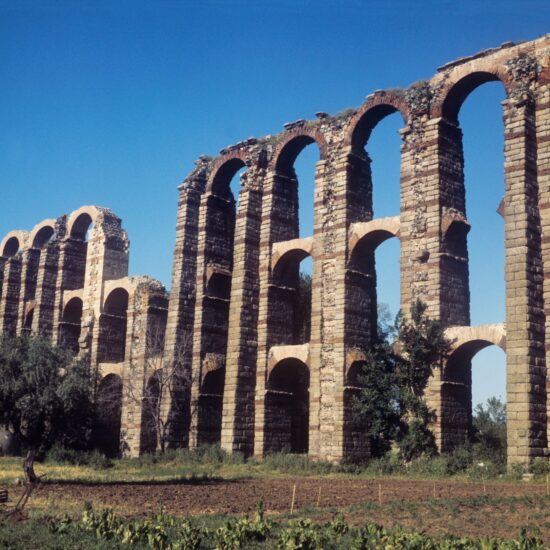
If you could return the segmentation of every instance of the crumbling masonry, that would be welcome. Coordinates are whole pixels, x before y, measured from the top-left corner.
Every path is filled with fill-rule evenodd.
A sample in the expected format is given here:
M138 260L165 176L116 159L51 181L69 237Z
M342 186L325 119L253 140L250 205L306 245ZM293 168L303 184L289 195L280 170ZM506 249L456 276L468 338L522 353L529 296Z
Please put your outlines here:
M104 377L102 383L119 396L118 423L106 422L102 434L120 433L127 453L134 454L155 448L155 438L145 430L139 397L155 374L148 359L160 351L148 349L151 332L163 333L163 365L176 364L186 382L162 404L165 417L175 419L169 444L193 446L219 442L226 451L258 456L277 451L307 452L311 457L328 460L368 457L368 444L362 429L351 420L350 401L356 388L355 378L376 331L376 273L373 254L380 243L395 236L401 243L401 304L405 312L416 297L428 304L430 316L444 322L455 347L446 365L432 376L426 398L436 414L433 430L440 448L447 451L466 438L471 421L471 359L481 348L493 344L507 351L508 462L524 462L548 452L549 407L546 359L550 349L550 215L550 39L550 34L529 43L507 44L443 66L431 80L419 82L404 90L376 91L360 107L334 116L317 112L317 120L289 123L279 135L244 141L221 151L217 158L202 157L180 187L172 285L169 302L161 284L148 278L127 278L128 241L118 218L105 209L84 208L67 217L41 223L29 234L13 231L0 244L0 331L38 331L89 355ZM457 116L468 94L487 81L501 81L507 96L503 103L505 183L500 211L505 221L506 279L506 317L500 325L470 327L467 236L469 228L464 189L462 135ZM377 219L373 214L370 160L364 148L376 124L395 111L403 116L399 216ZM316 143L321 157L316 167L313 236L298 238L298 181L292 164L304 147ZM296 338L294 326L300 260L313 258L310 340ZM237 205L230 188L231 179L244 168Z

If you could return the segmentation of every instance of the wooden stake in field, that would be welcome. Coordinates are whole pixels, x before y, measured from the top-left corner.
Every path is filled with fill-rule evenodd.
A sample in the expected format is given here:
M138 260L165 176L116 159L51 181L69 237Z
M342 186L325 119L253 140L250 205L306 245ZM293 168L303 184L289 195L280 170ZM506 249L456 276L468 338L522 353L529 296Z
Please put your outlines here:
M321 486L320 484L318 491L317 502L316 506L318 507L320 506L321 494Z
M291 515L293 513L295 502L296 488L296 484L294 484L292 494L291 506L290 511Z
M383 504L382 503L382 487L381 483L379 483L378 488L379 505Z
M433 485L433 497L435 500L436 496L436 485L434 480Z
M547 473L546 478L546 495L549 496L550 494L549 480L549 476Z

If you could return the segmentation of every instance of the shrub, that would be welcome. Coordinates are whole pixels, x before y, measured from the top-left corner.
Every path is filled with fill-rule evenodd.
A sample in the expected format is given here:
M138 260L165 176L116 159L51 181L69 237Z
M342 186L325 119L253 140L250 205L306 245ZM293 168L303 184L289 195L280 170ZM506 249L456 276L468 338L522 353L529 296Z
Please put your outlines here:
M378 476L383 475L391 475L405 472L405 467L399 456L397 454L390 452L380 458L371 460L367 465L366 472L370 475Z
M501 473L501 468L493 463L489 462L475 462L470 466L466 472L469 478L469 479L477 481L479 480L495 478Z
M79 466L90 466L96 469L106 469L111 467L115 464L110 459L96 450L92 451L79 451L56 444L46 453L45 462L62 465L67 464Z
M498 397L490 397L485 404L478 404L473 412L473 439L476 443L473 447L473 451L476 456L476 459L489 461L504 467L506 463L506 406Z
M410 463L407 470L411 473L419 475L428 476L444 477L449 475L448 466L448 457L444 455L440 456L432 457L422 457Z
M244 462L244 457L241 453L230 454L225 451L218 445L203 445L196 448L188 449L167 450L163 455L155 455L158 462L175 462L187 464L215 465L228 464L239 464Z
M354 550L372 550L380 548L432 550L440 549L473 550L485 549L520 550L541 550L545 547L538 533L530 534L523 528L515 540L488 538L477 539L447 535L435 537L419 532L407 532L400 528L387 529L375 524L368 524L359 529L348 527L341 515L335 516L331 522L316 525L311 519L294 519L285 524L273 524L264 518L261 502L254 517L231 518L222 526L215 530L201 525L195 525L187 519L182 520L165 514L162 509L146 518L130 520L122 518L109 509L96 513L88 503L79 523L66 516L47 521L47 530L56 537L52 544L32 547L63 548L75 547L69 543L95 536L97 546L87 539L87 547L106 548L138 547L154 550L198 550L202 548L213 548L217 550L237 550L243 548L277 547L283 550L317 550L333 548L350 548ZM25 526L24 522L14 535L13 541ZM39 527L40 523L34 523L33 528Z
M286 473L306 473L325 474L341 470L339 466L329 462L311 460L307 455L303 454L279 453L274 453L266 456L261 463L262 468L269 470L277 470Z
M509 478L517 481L521 480L527 471L527 469L525 465L521 463L513 463L508 470L507 474Z
M550 474L550 461L546 458L540 457L536 457L529 467L530 474L531 472L535 477L540 478Z
M473 461L472 447L468 444L456 448L450 453L446 455L447 465L447 475L453 475L465 472L472 465Z
M337 535L343 535L347 533L349 529L347 524L344 519L343 515L340 513L335 516L328 526L333 533Z

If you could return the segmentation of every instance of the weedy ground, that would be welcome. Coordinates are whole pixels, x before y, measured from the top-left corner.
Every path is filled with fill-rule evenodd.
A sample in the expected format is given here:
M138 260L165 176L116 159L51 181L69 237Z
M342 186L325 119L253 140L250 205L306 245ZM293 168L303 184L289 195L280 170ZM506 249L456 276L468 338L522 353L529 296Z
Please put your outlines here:
M506 548L494 541L481 546L480 537L514 539L522 527L540 533L541 543L516 542L514 548L542 548L542 544L550 545L550 493L545 476L535 476L530 482L519 481L519 472L490 479L487 472L477 469L449 475L442 461L420 463L407 471L402 470L388 474L380 463L369 468L312 462L301 456L275 455L264 461L244 460L238 456L228 456L214 448L197 451L178 451L162 457L147 457L111 461L99 456L52 458L36 465L37 474L46 476L29 501L24 520L7 522L0 526L0 548L119 548L123 543L116 536L98 537L79 526L86 501L99 513L109 507L118 519L121 533L126 529L148 530L161 504L165 515L180 523L192 517L193 529L205 529L200 548L376 548L385 546L353 546L364 525L378 525L392 533L374 532L370 535L395 543L395 530L400 526L412 537L403 548L428 548L446 534L473 539L464 546L444 546L448 548ZM223 528L230 542L236 536L226 523L241 525L242 518L253 513L260 500L265 507L265 517L276 524L275 530L260 544L255 538L229 547L216 542L214 531ZM14 482L21 477L21 458L0 458L0 483L9 489L11 507L23 489ZM340 514L348 529L345 533L322 541L302 543L294 540L318 530L329 533L336 514ZM195 548L191 546L177 546L173 537L163 548ZM144 539L135 546L152 547ZM148 528L140 525L149 518Z

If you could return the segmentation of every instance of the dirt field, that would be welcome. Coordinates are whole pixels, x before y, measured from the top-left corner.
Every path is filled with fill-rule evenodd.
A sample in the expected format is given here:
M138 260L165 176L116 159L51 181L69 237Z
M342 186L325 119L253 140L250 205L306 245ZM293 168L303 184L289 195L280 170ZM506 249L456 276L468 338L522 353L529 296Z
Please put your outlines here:
M262 499L268 512L288 512L291 504L293 486L296 485L295 509L316 506L320 491L319 506L324 507L342 507L369 502L379 503L379 486L383 504L406 501L426 501L433 498L445 500L487 495L497 497L546 495L545 484L517 484L487 483L484 488L483 483L474 483L443 481L378 480L306 479L296 479L219 481L193 481L181 483L155 484L128 483L107 485L101 484L44 484L36 492L34 498L45 499L59 503L64 500L81 502L90 501L96 506L109 506L133 515L156 509L161 502L168 513L176 515L211 513L242 513L254 510L258 501Z
M96 508L113 507L120 514L131 516L149 515L162 502L167 512L178 516L215 513L237 514L253 510L260 499L264 500L267 509L278 522L288 519L293 488L296 484L295 517L306 516L324 524L332 519L336 510L342 511L349 525L360 526L366 523L377 523L387 527L399 525L407 531L422 531L435 536L450 533L458 536L516 538L520 528L537 529L550 550L550 500L544 484L524 483L489 483L485 484L445 481L432 481L289 478L281 479L171 483L129 483L97 484L55 483L42 485L33 495L24 514L40 518L58 516L61 512L79 515L86 501L91 501ZM15 500L21 488L10 488L10 501ZM379 504L379 487L381 487L382 505ZM320 491L320 507L316 506Z
M44 484L33 494L31 506L38 506L44 511L66 509L78 512L86 501L90 501L96 508L111 507L126 515L141 515L156 510L161 502L169 515L192 515L208 513L238 514L253 511L259 499L263 500L267 511L273 513L288 513L290 508L293 486L296 485L295 511L319 504L321 508L342 508L369 503L375 506L347 508L344 512L349 523L359 525L369 521L391 526L396 524L437 534L449 532L459 535L514 537L522 526L539 528L545 540L550 543L550 500L544 497L547 488L544 484L522 483L513 484L440 481L317 479L288 479L271 480L209 481L193 481L182 483L153 484L133 483L107 485L103 484ZM309 514L321 520L330 519L331 513L320 510ZM10 489L11 500L16 497L21 489ZM379 486L383 506L379 506ZM475 500L470 497L488 497ZM519 497L513 499L498 497Z
M441 481L379 480L303 479L216 481L192 481L179 483L155 484L148 483L84 484L44 484L35 493L33 499L46 500L60 504L65 500L72 503L90 501L96 506L111 507L132 515L146 513L157 508L161 502L167 512L174 515L193 515L207 513L242 513L254 510L261 498L268 512L288 512L291 504L293 486L296 485L295 510L316 506L318 498L320 507L342 507L370 502L379 504L379 487L383 504L406 501L426 501L433 498L445 500L479 496L541 496L546 494L545 484L516 484L488 483L484 486L480 483ZM15 497L21 489L13 489L9 492Z

